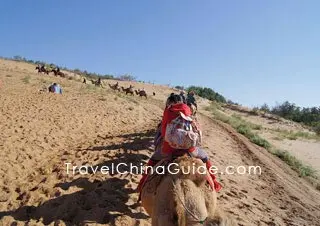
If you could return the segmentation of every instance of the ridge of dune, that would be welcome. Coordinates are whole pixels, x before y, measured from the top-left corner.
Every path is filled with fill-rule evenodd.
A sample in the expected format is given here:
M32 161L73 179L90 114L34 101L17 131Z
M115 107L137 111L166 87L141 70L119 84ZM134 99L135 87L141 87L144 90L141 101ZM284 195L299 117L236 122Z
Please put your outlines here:
M161 118L165 98L173 90L168 87L141 83L133 83L136 88L143 88L150 94L155 91L156 95L145 99L135 96L128 96L111 90L106 83L116 82L111 80L104 81L105 89L83 84L77 81L37 74L32 64L0 60L0 150L0 225L76 225L150 225L150 219L141 207L135 203L139 197L134 191L140 178L139 174L103 174L90 171L88 175L67 175L65 162L75 165L89 165L99 168L122 162L135 165L144 164L152 153L153 148L152 143L156 126ZM218 175L224 187L218 198L221 208L230 214L241 225L320 225L320 195L317 191L282 162L262 148L252 144L244 137L233 130L230 126L210 118L208 112L201 110L200 119L204 136L204 147L212 160L220 169L230 165L236 166L247 165L260 165L263 170L262 175ZM53 82L58 82L62 86L64 93L60 95L38 92L43 87ZM120 82L122 86L128 86L131 82ZM209 105L203 99L201 105Z

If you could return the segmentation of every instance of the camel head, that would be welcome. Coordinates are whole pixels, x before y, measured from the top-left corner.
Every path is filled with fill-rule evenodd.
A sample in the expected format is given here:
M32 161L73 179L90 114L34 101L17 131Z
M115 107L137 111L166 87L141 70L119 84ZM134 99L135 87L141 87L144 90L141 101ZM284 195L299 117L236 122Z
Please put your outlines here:
M217 206L217 196L216 192L211 190L206 184L207 175L205 174L193 173L192 169L193 165L197 169L205 169L205 165L201 160L187 157L180 157L173 162L177 165L171 168L173 172L180 172L174 175L169 173L164 176L158 175L155 177L163 177L160 179L153 179L154 182L148 182L142 190L141 198L143 206L152 219L152 226L160 226L164 225L169 226L201 226L199 225L212 226L230 226L234 225L232 221L228 222L229 220L220 216ZM185 172L181 170L185 168ZM190 173L187 169L191 169Z

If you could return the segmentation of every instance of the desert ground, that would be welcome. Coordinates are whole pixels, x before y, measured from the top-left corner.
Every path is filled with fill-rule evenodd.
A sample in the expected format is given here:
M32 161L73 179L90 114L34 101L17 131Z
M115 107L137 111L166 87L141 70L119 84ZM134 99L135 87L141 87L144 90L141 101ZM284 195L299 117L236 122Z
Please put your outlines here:
M53 226L90 225L112 225L121 226L150 225L150 218L137 202L138 196L135 190L141 176L137 174L108 174L96 173L91 170L85 175L67 173L66 162L76 166L89 165L99 168L122 162L136 165L145 164L153 151L153 139L155 129L161 118L166 98L173 90L165 86L131 82L119 82L124 86L131 84L138 88L144 88L149 95L148 99L132 96L111 90L107 84L117 82L112 80L104 81L104 89L90 84L82 84L80 76L68 72L69 78L60 78L36 73L35 65L19 62L0 60L0 185L0 225L49 225ZM307 225L320 225L320 192L279 159L264 149L253 144L228 125L214 119L204 107L209 105L208 101L200 100L201 109L199 117L204 136L203 146L210 156L213 163L220 169L224 169L228 166L261 166L262 175L229 175L223 174L217 175L223 186L218 198L219 207L236 221L238 225ZM39 91L54 82L59 83L63 89L62 95L48 93ZM307 160L310 153L304 149L298 149L300 159ZM312 164L320 166L317 161Z

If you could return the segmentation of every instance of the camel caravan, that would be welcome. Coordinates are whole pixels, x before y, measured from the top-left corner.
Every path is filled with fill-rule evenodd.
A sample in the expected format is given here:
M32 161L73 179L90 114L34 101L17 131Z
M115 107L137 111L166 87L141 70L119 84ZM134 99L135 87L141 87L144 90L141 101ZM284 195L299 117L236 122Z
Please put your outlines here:
M55 68L50 70L45 68L45 66L43 65L39 65L37 66L36 66L35 70L38 70L38 73L43 73L48 75L50 75L48 74L52 72L55 76L59 76L65 78L66 76L66 74L60 71L60 68L58 67Z
M38 73L44 73L48 75L50 74L48 73L52 71L46 69L43 64L41 67L41 65L37 65L39 66L36 66L35 70L38 70Z
M143 89L141 89L135 90L133 86L131 84L130 86L126 88L122 86L119 85L119 82L116 82L118 83L112 85L108 83L109 87L113 90L120 92L124 92L127 96L128 94L133 96L136 95L142 97L148 98L148 96L147 92ZM48 69L43 65L37 65L35 69L36 71L37 69L39 74L43 73L49 75L49 73L53 73L55 76L59 76L63 78L66 78L67 75L65 73L61 72L59 67L57 67L53 69ZM101 78L100 77L96 80L90 79L91 83L96 86L99 87L104 88L103 85ZM81 83L87 84L87 82L86 78L83 78L83 82ZM154 96L157 94L154 92L151 94Z
M113 84L113 85L108 83L109 87L113 90L120 92L122 91L123 92L127 95L129 94L133 96L134 95L136 94L137 96L144 97L145 97L147 100L148 96L146 92L144 89L140 89L136 90L135 91L134 86L130 85L128 88L122 87L124 86L119 86L119 82L115 83L117 84ZM156 95L154 91L153 94L154 97Z

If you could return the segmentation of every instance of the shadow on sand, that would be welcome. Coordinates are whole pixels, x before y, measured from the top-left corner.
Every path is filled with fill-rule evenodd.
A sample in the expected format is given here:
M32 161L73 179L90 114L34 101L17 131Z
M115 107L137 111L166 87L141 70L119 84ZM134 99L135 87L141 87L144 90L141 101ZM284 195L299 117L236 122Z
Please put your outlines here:
M116 177L109 178L103 181L90 179L91 175L89 178L82 177L69 182L55 184L55 186L67 191L71 187L78 188L76 192L51 199L37 206L23 206L15 210L0 212L0 220L5 216L12 216L15 220L24 221L34 220L39 221L46 225L55 222L63 221L67 226L76 225L82 225L88 222L114 225L117 217L126 215L134 219L148 219L147 215L133 210L137 204L126 204L130 199L130 194L135 192L131 187L129 179ZM145 133L127 134L118 137L125 139L125 143L104 146L90 147L86 148L85 151L97 151L123 149L125 153L117 154L112 158L96 166L100 167L120 163L131 163L138 166L143 158L143 160L149 159L147 155L135 153L140 150L152 150L152 144L154 131L148 131ZM116 137L105 137L107 143L109 139L113 139ZM126 171L126 168L121 169Z

